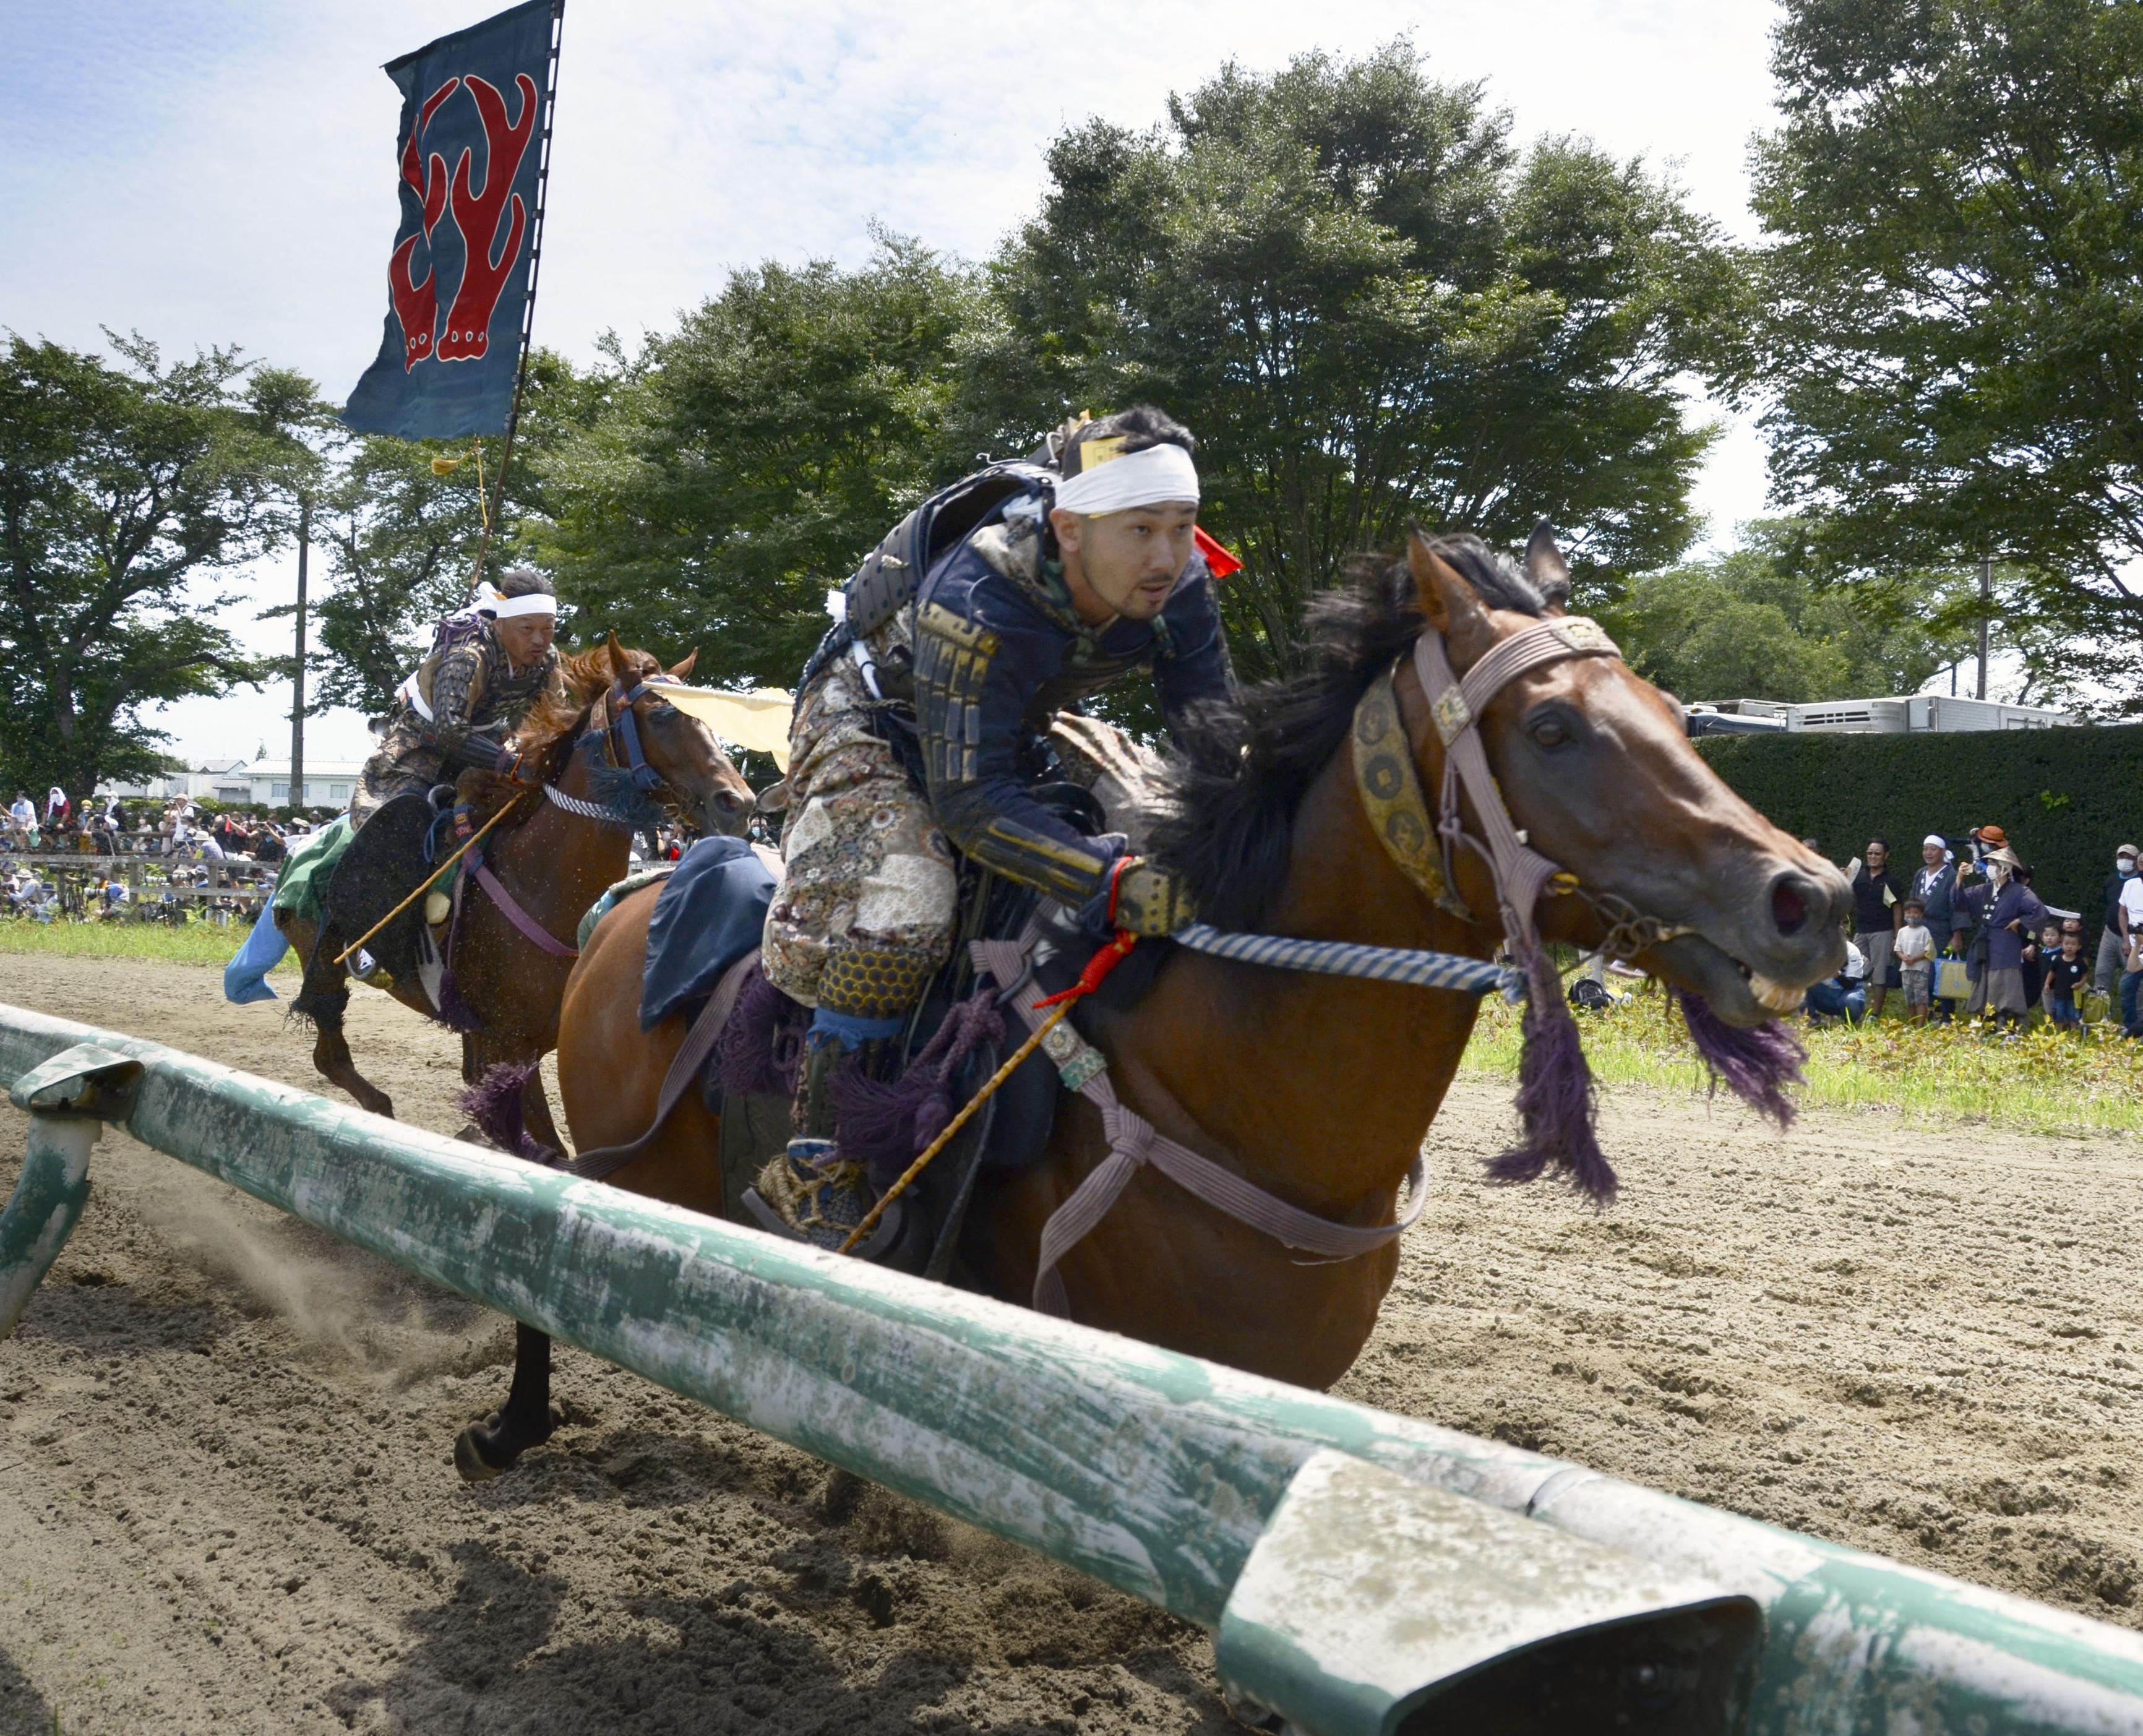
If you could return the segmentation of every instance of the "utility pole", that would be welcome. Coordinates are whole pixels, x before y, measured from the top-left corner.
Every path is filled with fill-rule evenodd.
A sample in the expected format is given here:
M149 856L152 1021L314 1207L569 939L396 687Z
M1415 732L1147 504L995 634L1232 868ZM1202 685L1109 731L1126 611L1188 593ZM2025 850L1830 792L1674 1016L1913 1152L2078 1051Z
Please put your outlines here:
M1992 556L1983 556L1980 566L1980 588L1982 607L1978 633L1977 698L1983 701L1987 696L1987 672L1991 621L1992 584Z
M303 806L304 777L304 729L305 712L305 675L308 564L310 497L301 495L299 527L293 712L288 797L293 809Z

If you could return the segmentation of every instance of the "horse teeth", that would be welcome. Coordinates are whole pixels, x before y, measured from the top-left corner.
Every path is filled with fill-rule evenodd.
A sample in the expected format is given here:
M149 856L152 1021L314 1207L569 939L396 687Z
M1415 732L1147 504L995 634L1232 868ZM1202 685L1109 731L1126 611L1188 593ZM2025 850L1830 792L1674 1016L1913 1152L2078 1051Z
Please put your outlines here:
M1804 989L1789 987L1759 973L1752 972L1748 979L1752 995L1766 1010L1776 1014L1790 1013L1801 1006L1804 999Z

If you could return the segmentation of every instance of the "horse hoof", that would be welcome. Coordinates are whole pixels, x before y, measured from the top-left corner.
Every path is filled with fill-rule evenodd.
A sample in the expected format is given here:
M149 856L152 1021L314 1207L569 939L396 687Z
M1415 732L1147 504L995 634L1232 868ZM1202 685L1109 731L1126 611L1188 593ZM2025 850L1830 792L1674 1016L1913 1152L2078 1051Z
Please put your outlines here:
M494 1412L484 1423L468 1426L457 1438L454 1451L454 1466L464 1481L473 1483L488 1481L512 1468L520 1457L520 1449L507 1450L500 1441L500 1417Z

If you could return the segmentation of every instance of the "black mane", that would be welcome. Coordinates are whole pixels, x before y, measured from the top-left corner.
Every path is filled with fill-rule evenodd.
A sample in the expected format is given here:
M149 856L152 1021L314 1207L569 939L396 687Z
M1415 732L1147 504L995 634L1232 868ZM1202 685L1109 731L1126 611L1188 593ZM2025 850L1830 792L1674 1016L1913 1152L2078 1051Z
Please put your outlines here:
M1362 557L1351 564L1345 583L1311 600L1304 618L1314 665L1302 675L1250 688L1235 703L1208 705L1182 727L1179 755L1170 769L1168 804L1154 832L1153 853L1184 878L1201 919L1223 930L1255 932L1284 885L1289 866L1293 817L1304 794L1347 736L1355 707L1372 680L1408 649L1425 626L1408 563ZM1510 561L1470 535L1436 538L1428 545L1492 606L1539 616L1551 601Z

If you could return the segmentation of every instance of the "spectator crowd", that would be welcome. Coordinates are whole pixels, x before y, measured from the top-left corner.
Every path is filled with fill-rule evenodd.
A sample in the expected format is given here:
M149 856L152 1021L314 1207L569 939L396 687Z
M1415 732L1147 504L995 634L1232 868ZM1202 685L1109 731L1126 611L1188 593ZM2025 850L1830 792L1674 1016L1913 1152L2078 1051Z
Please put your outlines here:
M1891 992L1901 995L1906 1019L1916 1024L1985 1017L2012 1031L2039 1017L2060 1028L2081 1030L2087 993L2101 996L2126 1036L2143 1038L2143 878L2136 844L2120 845L2096 909L2071 913L2048 908L2032 888L2033 873L1998 823L1976 828L1958 844L1932 833L1921 841L1918 865L1908 871L1893 862L1887 841L1873 838L1849 871L1853 895L1848 956L1839 975L1809 989L1807 1006L1812 1018L1878 1018Z

